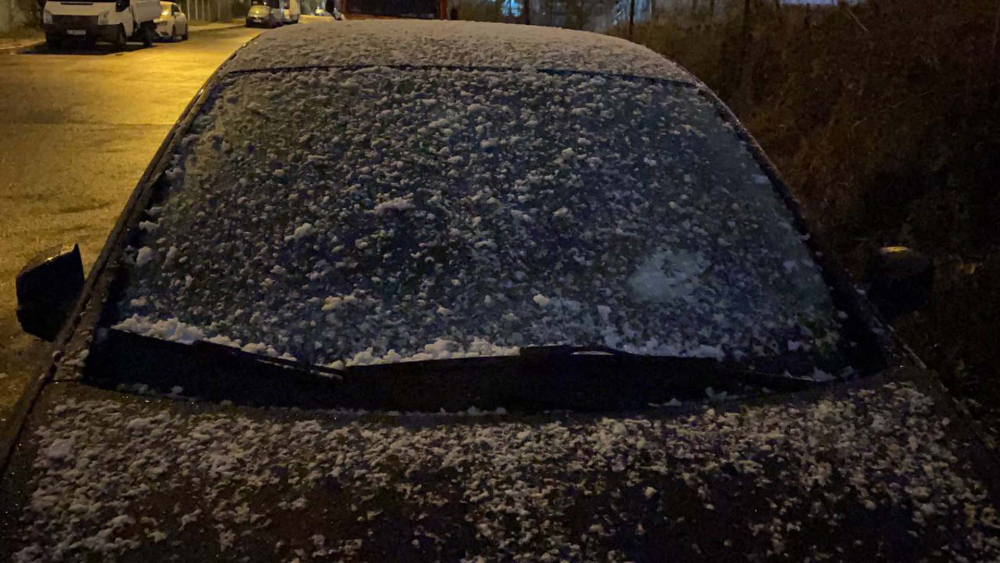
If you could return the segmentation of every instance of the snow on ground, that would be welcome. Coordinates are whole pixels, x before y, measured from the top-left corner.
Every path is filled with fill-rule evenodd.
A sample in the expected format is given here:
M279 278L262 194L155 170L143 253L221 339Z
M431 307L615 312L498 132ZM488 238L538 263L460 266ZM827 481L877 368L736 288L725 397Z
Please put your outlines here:
M369 20L344 22L335 29L328 26L303 26L281 29L265 33L236 53L235 57L221 68L223 73L240 70L305 66L391 65L489 67L573 70L647 76L697 83L697 79L672 62L646 48L624 40L600 34L534 26L515 26L491 23Z
M980 482L967 476L931 400L908 385L890 384L808 404L746 407L736 412L710 410L669 418L537 418L527 423L510 417L462 418L433 417L373 419L270 410L252 419L236 412L181 414L136 403L71 400L54 408L50 421L27 438L36 449L24 514L10 536L15 562L139 558L191 560L196 545L198 560L385 560L398 560L497 561L744 560L780 559L826 561L996 561L1000 554L1000 521Z
M490 353L536 345L601 345L644 354L719 357L796 357L796 363L838 374L844 366L837 353L839 324L828 289L770 185L759 184L760 168L708 101L690 87L644 79L465 70L366 68L358 70L315 70L230 76L187 135L168 175L172 191L157 213L157 228L147 233L120 307L120 328L157 336L187 326L185 334L252 344L313 363L394 361L417 357L442 340L460 354Z

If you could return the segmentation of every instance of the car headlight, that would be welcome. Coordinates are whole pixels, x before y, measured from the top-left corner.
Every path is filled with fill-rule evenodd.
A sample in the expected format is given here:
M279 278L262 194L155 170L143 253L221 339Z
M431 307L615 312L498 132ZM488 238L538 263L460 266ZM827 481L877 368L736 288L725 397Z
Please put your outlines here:
M108 24L109 12L110 11L104 11L99 14L98 19L98 24L100 25L104 25Z
M53 22L52 14L49 10L44 10L43 13L43 23L46 24L52 24Z

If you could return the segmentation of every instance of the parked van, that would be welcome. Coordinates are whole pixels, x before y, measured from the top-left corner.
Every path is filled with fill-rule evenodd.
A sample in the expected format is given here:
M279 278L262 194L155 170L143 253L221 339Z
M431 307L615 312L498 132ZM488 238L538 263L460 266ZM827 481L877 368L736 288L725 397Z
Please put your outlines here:
M282 24L295 24L299 22L301 14L300 4L299 0L284 0L284 6L282 10L282 15L283 17Z
M160 14L161 8L158 0L99 0L86 2L50 0L44 4L43 19L47 45L54 50L64 46L68 39L79 38L90 44L102 39L109 42L122 51L129 40L140 41L147 46L151 46L155 35L155 20Z
M246 20L246 27L256 26L275 27L286 24L298 23L301 14L299 0L251 0L251 5Z

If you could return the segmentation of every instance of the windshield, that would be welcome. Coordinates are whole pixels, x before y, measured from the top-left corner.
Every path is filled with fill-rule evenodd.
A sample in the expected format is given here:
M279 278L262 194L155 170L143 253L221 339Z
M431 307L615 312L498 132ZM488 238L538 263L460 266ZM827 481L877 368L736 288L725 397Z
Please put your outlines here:
M259 353L333 366L516 353L522 346L598 345L641 354L734 359L783 358L791 365L839 371L839 318L820 273L761 169L709 100L690 86L652 79L560 73L378 67L247 74L227 77L199 116L166 174L172 188L164 203L151 211L118 310L118 328L174 340L211 340Z
M265 6L270 8L275 9L279 8L279 0L251 0L251 6Z

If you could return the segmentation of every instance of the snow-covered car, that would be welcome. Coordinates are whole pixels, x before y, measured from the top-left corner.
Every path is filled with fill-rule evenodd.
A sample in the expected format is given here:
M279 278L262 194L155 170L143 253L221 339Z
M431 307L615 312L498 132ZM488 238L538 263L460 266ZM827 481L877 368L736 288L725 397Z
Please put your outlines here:
M155 20L157 33L160 38L175 40L187 40L189 36L188 19L178 4L171 2L166 2L160 1L161 13L159 17Z
M644 48L609 36L549 28L460 22L347 21L340 25L279 29L249 42L216 72L170 132L140 182L85 283L78 249L59 252L24 269L18 279L19 317L25 329L55 339L54 361L29 388L4 436L0 556L17 561L91 560L708 561L995 561L1000 555L996 463L972 425L825 256L771 162L723 103L686 70ZM919 257L903 248L884 249L868 294L903 313L902 296L927 282Z

